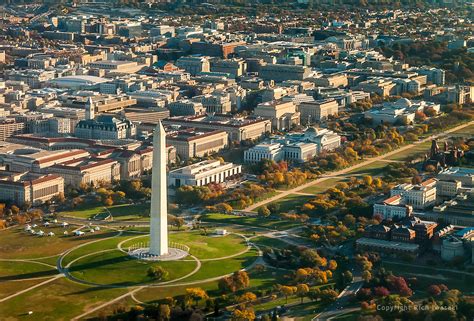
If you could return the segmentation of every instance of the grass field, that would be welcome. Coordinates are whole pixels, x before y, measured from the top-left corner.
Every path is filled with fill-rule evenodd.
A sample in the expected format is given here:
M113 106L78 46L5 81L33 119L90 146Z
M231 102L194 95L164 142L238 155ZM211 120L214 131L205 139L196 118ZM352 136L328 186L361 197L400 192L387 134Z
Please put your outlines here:
M47 280L46 277L45 279L23 280L17 281L19 280L11 281L1 281L0 290L0 299L5 298L18 292L29 288L35 285L43 282ZM5 303L1 303L0 305L4 304ZM1 312L0 315L2 315Z
M41 237L30 235L25 232L20 228L9 229L0 231L0 251L2 259L30 259L43 257L57 255L77 245L116 234L116 232L104 231L99 231L92 234L87 234L81 237L65 236L61 233L63 229L58 227L59 228L43 229L46 234L50 230L55 232L57 236L49 237L45 236Z
M376 176L383 174L383 169L390 163L386 162L380 161L376 161L367 165L353 170L347 173L346 175L353 176L365 175Z
M126 292L126 289L104 289L96 288L80 285L63 278L55 280L47 285L39 287L31 291L22 294L0 304L0 314L2 320L14 321L15 320L48 320L55 321L70 320L74 317L97 305L108 301ZM28 311L32 311L33 315L28 315Z
M132 237L137 235L125 234L120 236L116 233L111 235L112 237L105 239L99 239L95 242L88 244L82 246L66 254L63 258L62 265L65 266L69 263L75 259L87 254L92 253L103 250L116 248L118 243Z
M115 205L108 207L95 203L86 203L82 204L75 209L70 211L59 212L60 215L69 216L88 219L90 218L92 219L95 215L109 213L113 216L114 221L127 220L146 220L150 219L146 216L150 205L145 203L143 204L123 204Z
M32 262L26 262L0 261L0 282L11 280L15 280L22 279L43 277L50 276L57 274L57 270L52 267Z
M230 224L235 224L246 225L251 226L257 228L266 228L280 230L285 230L299 225L299 223L290 221L271 219L271 218L247 217L233 215L212 213L213 214L206 214L200 219L205 222L215 223Z
M98 284L107 285L130 285L159 282L147 276L147 268L160 266L166 270L169 274L168 278L162 281L172 280L186 275L192 272L196 266L196 262L188 261L168 261L158 263L134 259L128 255L118 250L113 250L109 252L95 254L80 259L72 264L70 268L70 274L79 279Z
M254 262L256 258L256 250L251 250L238 256L223 260L210 261L206 261L202 262L202 266L198 272L181 281L186 282L200 280L204 280L210 278L218 277L224 275L229 274L242 269L248 266Z
M278 204L280 207L278 211L278 213L284 213L297 210L299 206L303 205L305 203L309 200L313 198L314 197L310 195L290 194L289 195L272 202ZM264 205L262 206L267 206L270 204L268 203ZM257 212L260 207L256 209Z
M346 180L346 178L344 177L339 177L335 178L329 178L315 185L306 188L300 191L304 193L316 194L324 192L328 189L334 186L338 183Z
M474 135L474 125L470 125L462 129L455 131L449 135L455 134L466 135Z
M429 151L430 145L431 147L431 143L432 142L429 141L418 144L413 147L387 157L387 159L392 160L404 161L405 160L410 157L417 156L421 156Z
M198 231L191 232L181 232L168 234L170 241L185 245L190 247L190 253L200 259L212 259L226 256L241 252L246 248L245 240L241 237L237 235L231 234L224 236L219 236L203 235ZM138 242L149 242L149 236L144 236L139 238L125 242L122 247L126 248Z
M265 248L263 247L278 248L283 249L288 248L289 244L285 242L275 238L271 238L263 236L259 236L252 238L251 241L260 247Z

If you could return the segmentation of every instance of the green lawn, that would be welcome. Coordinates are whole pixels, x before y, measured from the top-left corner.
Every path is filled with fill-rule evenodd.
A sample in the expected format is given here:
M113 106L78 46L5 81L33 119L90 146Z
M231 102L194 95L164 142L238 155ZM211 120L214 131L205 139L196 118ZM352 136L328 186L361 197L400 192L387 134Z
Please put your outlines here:
M106 239L99 239L95 242L88 244L82 246L66 254L63 258L62 265L65 266L75 259L87 254L103 250L109 249L113 249L117 247L117 244L130 238L136 236L135 234L125 234L121 236L116 236ZM116 233L112 235L118 235Z
M319 183L301 190L301 192L306 193L316 194L325 192L328 189L334 186L338 183L346 180L346 178L344 177L339 177L335 178L329 178Z
M58 273L56 269L45 265L32 262L28 262L0 261L0 282L11 280L23 279L50 276L54 275Z
M77 245L97 239L103 238L117 234L117 232L112 232L104 230L96 232L92 234L88 233L85 235L77 237L71 235L65 236L61 233L65 230L59 227L55 228L40 228L46 233L53 231L56 235L52 237L47 236L41 237L28 234L21 228L16 228L0 231L0 251L2 259L33 259L48 256L57 255Z
M243 238L234 234L229 234L225 236L202 235L200 231L194 231L192 232L181 232L168 234L170 241L185 245L190 247L190 253L200 259L210 259L222 257L238 253L245 250L247 246ZM127 242L122 245L125 248L139 242L149 242L149 236L144 236Z
M96 254L82 258L72 264L69 270L72 275L79 279L99 284L108 285L129 285L159 282L147 276L147 268L161 266L169 273L168 280L172 280L186 275L193 271L196 266L196 262L188 261L166 261L158 263L135 259L124 253L118 250L113 250L109 252Z
M285 242L275 238L271 238L263 236L259 236L252 238L250 241L263 248L266 247L283 249L288 248L289 244Z
M197 284L189 285L171 285L164 287L151 287L145 288L136 293L135 296L138 300L145 302L152 302L156 301L170 297L183 295L186 293L186 289L192 287L198 287L208 291L209 294L218 290L217 281L213 281L209 282L205 282Z
M470 125L462 129L455 131L449 135L455 134L462 135L474 135L474 125Z
M415 156L417 156L421 157L423 154L428 153L431 145L431 141L427 141L420 144L417 144L413 147L387 157L387 159L392 160L404 161L408 158Z
M297 208L305 203L309 200L313 198L313 196L305 195L293 194L291 194L283 198L279 199L274 203L276 203L280 205L280 213L283 213L288 212L293 210L297 210Z
M353 170L346 174L347 175L353 176L364 175L377 176L382 174L383 173L383 169L390 163L386 162L380 161L376 161L367 165Z
M213 214L207 214L202 216L201 220L204 222L216 223L229 224L235 224L246 225L258 228L259 227L263 228L267 228L279 230L285 230L293 227L300 226L300 222L289 221L269 218L265 218L242 216L223 214L211 213Z
M124 204L114 205L109 207L105 207L102 205L95 203L89 204L82 204L75 209L70 211L65 211L57 213L66 216L71 216L81 218L91 219L95 216L99 214L104 214L110 213L113 217L114 221L127 220L146 220L148 219L147 215L150 205L145 203L143 204Z
M82 285L60 278L44 286L42 286L17 296L0 304L0 315L2 320L33 320L56 321L71 320L72 318L81 314L87 310L91 309L100 304L107 302L116 297L127 292L127 289L114 289L94 288ZM28 311L32 311L33 315L28 315Z
M29 288L35 285L43 282L47 280L46 277L45 279L25 280L5 281L1 281L0 292L0 298L4 298L14 294L18 292ZM0 312L1 310L1 305L4 304L9 304L7 303L4 303L0 304ZM0 315L2 315L1 312Z
M202 266L198 272L183 280L180 282L186 282L191 281L202 280L210 278L217 277L232 273L250 265L256 260L256 250L251 250L241 255L231 258L223 260L210 261L206 261L202 262Z

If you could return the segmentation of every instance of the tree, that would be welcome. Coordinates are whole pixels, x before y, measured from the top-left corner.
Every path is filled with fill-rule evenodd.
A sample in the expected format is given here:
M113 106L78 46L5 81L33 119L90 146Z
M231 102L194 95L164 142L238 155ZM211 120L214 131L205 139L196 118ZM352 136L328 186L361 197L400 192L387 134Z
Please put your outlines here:
M236 271L238 272L234 272L231 276L223 277L223 278L219 280L218 285L219 289L223 292L232 292L232 293L237 291L248 287L250 281L248 275L245 271Z
M368 175L367 175L363 177L364 184L367 186L371 186L373 182L373 180L372 176Z
M255 314L252 308L246 307L248 308L242 307L240 307L236 309L235 308L232 314L231 320L234 321L251 321L255 320Z
M348 215L345 215L343 219L343 223L347 226L353 226L356 222L356 220L354 216L350 214L346 214Z
M244 303L254 301L258 298L257 297L254 293L250 292L247 292L243 294L238 298L238 301Z
M296 295L301 298L301 303L303 303L303 301L304 297L308 294L309 290L310 290L308 285L306 284L298 284L296 287Z
M335 290L329 289L325 289L321 291L320 296L321 299L323 303L330 303L336 301L338 294Z
M312 249L305 249L301 254L301 258L303 262L306 266L312 266L325 267L327 263L327 260L319 255L317 251Z
M337 269L337 262L334 260L330 260L328 264L328 269L333 271Z
M159 308L159 312L160 320L165 321L166 321L170 320L171 316L171 310L169 305L165 304L160 304Z
M286 303L288 303L288 296L290 296L294 294L297 290L297 288L293 286L280 286L280 291L283 296L285 296Z
M17 205L12 205L11 208L12 214L15 215L19 214L20 210L19 207L15 206Z
M258 214L260 217L267 218L271 213L267 206L264 205L262 206L258 209Z
M156 280L166 280L169 274L165 269L160 266L152 267L152 266L148 268L147 273L148 277L149 277Z
M66 199L64 195L65 194L61 192L59 193L52 198L52 200L56 203L62 204L64 203Z
M379 286L374 288L374 293L376 296L383 297L390 295L390 291L386 288L382 286Z
M442 292L442 291L438 285L433 284L428 287L428 293L433 296L439 296Z
M389 288L392 290L398 293L402 296L406 297L410 297L413 293L413 292L408 286L405 279L403 277L391 276L387 279L389 286Z
M220 203L216 205L216 210L223 213L231 213L233 209L229 204L225 203Z
M109 207L113 205L113 201L111 197L108 197L104 199L103 204L108 207Z
M353 278L353 273L352 275L351 271L348 270L344 272L343 273L342 275L345 283L349 283L352 282Z
M370 271L366 270L365 269L362 273L362 279L367 283L372 279L372 275Z
M208 299L209 298L206 292L206 291L201 288L187 288L186 290L185 301L191 304L192 305L195 301L197 305L202 300Z

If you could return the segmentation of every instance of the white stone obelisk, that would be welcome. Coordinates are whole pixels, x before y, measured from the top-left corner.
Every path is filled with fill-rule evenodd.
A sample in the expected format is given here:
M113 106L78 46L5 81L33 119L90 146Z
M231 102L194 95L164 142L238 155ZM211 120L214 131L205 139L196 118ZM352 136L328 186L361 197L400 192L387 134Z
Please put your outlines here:
M152 177L152 190L150 216L150 254L159 256L168 254L168 250L167 197L167 177L166 138L166 133L160 121L156 127L153 136L153 154Z

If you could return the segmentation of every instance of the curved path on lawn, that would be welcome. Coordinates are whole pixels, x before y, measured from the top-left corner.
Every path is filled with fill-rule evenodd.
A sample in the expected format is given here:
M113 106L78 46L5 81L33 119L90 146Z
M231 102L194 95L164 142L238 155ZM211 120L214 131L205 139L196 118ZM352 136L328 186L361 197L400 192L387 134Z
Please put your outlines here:
M135 239L144 237L144 235L135 236L119 242L116 248L111 248L88 253L74 259L65 266L62 264L64 257L71 253L77 249L87 245L120 236L123 232L117 233L117 235L102 239L96 240L79 245L69 250L58 259L58 269L65 277L74 282L85 285L106 288L133 288L138 286L147 287L163 287L169 285L177 286L194 284L222 279L221 278L232 273L206 279L186 282L178 282L188 278L198 272L201 268L202 262L211 261L216 261L229 259L237 257L250 251L252 247L256 248L258 252L257 262L262 255L262 253L258 247L254 244L249 242L249 239L242 234L232 233L241 237L246 241L246 248L240 252L221 257L204 259L198 259L196 256L189 254L190 260L180 260L186 262L196 262L196 266L194 270L185 275L172 280L154 283L140 283L125 285L109 285L92 282L78 278L71 274L69 270L72 265L82 259L97 254L119 250L123 253L127 254L127 251L123 248L123 244ZM243 269L244 270L252 268L255 264L255 262Z
M205 279L191 281L185 282L187 281L179 282L179 281L184 279L197 272L201 267L201 261L206 260L204 259L200 261L197 258L199 266L189 274L183 277L173 280L165 282L135 286L129 286L130 291L126 293L89 310L71 319L73 321L79 320L92 313L99 311L108 306L128 297L131 297L136 303L143 303L135 297L135 294L144 289L150 287L156 288L171 287L186 286L200 284L208 282L217 281L224 277L232 275L233 272L218 276ZM257 251L257 257L255 261L248 266L240 270L242 271L247 271L255 267L256 265L261 264L265 265L263 258L263 253L257 245L252 243L245 236L241 235L246 240L248 246L243 253L247 253L253 246ZM216 258L215 260L223 260L243 254L239 252L237 255L233 254L225 257ZM138 238L136 236L130 239ZM104 285L97 285L102 287Z
M329 172L319 178L304 184L288 190L283 191L280 193L271 197L256 203L242 210L245 211L255 211L259 207L268 203L274 202L291 194L294 194L303 190L332 178L341 176L354 170L368 165L378 161L382 161L386 158L412 148L418 145L436 138L443 137L450 133L457 131L474 124L474 120L473 121L457 126L437 134L431 135L430 136L413 143L404 146L379 156L368 158L366 160L335 172Z

